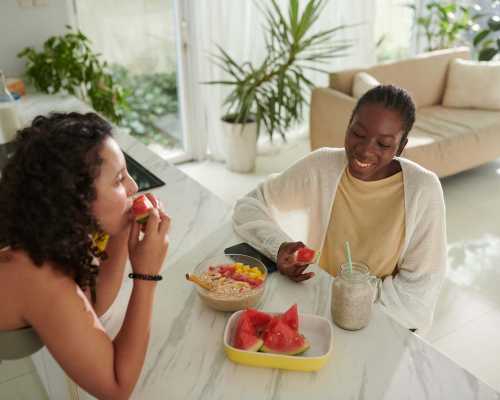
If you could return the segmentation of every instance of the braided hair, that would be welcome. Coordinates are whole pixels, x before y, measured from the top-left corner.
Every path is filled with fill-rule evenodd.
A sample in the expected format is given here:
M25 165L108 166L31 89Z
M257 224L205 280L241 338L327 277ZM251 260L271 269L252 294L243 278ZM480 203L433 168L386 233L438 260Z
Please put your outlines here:
M380 104L389 109L399 112L403 123L403 135L401 141L404 141L407 137L415 121L416 108L413 100L409 93L404 89L393 85L379 85L366 92L358 101L351 115L349 122L349 127L356 114L363 105L370 104Z
M55 113L47 117L39 116L34 119L31 125L19 131L15 140L16 151L3 170L0 183L0 247L9 246L13 249L23 249L29 256L35 265L40 266L45 262L49 262L69 276L83 289L90 288L94 294L97 271L95 260L106 256L98 251L91 236L100 230L98 223L91 213L91 206L96 197L94 182L99 173L102 162L99 152L104 139L112 135L110 124L94 113L81 114L72 112L67 114Z

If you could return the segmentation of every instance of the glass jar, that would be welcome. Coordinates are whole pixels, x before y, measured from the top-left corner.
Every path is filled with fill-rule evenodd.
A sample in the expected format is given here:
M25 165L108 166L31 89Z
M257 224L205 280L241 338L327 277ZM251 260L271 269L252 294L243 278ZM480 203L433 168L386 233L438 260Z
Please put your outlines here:
M340 274L334 280L332 287L332 295L331 306L332 318L336 325L347 330L358 330L367 326L371 318L373 303L378 300L380 279L373 275L371 275L367 266L361 263L356 263L352 262L352 273L347 264L342 264Z

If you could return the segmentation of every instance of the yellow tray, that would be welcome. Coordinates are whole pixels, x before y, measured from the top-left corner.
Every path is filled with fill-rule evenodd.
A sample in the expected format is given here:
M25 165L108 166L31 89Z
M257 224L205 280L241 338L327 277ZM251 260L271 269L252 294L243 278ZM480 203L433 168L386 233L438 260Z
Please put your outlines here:
M224 349L226 354L229 359L236 363L248 365L256 367L273 368L301 371L315 371L321 369L327 362L331 355L333 347L333 328L331 322L325 318L316 315L308 314L299 314L299 330L308 340L311 346L304 354L296 356L283 355L268 353L244 351L231 346L239 317L244 312L243 310L234 313L227 322L224 334Z

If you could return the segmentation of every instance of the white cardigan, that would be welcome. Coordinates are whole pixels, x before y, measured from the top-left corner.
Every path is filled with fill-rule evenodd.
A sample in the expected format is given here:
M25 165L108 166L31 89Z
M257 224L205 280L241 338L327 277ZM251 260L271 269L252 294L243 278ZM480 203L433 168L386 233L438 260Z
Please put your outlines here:
M428 329L432 322L434 310L447 267L445 212L443 193L439 180L436 175L413 162L403 158L398 158L402 169L404 186L405 216L405 238L403 248L398 263L399 271L394 277L389 276L384 279L381 287L380 300L387 312L408 328ZM272 176L235 204L233 222L236 232L248 242L275 260L280 245L286 241L296 241L284 232L273 217L273 209L283 212L298 210L306 211L309 220L307 245L315 249L321 249L325 239L331 212L337 188L347 164L345 149L323 148L311 153L281 173Z

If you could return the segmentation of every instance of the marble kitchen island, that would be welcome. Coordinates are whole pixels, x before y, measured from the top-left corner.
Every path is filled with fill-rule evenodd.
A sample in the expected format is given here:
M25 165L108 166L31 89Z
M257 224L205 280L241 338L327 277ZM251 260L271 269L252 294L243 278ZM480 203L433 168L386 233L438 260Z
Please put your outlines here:
M201 302L194 288L184 280L184 275L205 259L221 254L224 248L239 241L228 222L169 268L167 288L161 291L154 315L151 343L145 366L134 393L134 399L304 399L385 399L389 400L412 399L416 400L433 399L500 399L499 394L442 354L418 336L404 328L384 313L381 307L377 306L372 320L367 328L356 332L349 332L334 326L334 349L331 358L324 368L316 372L298 372L249 367L228 361L223 350L223 330L230 314L214 311ZM332 277L313 265L316 277L304 283L297 284L276 273L269 277L268 286L260 308L267 311L283 311L296 302L300 312L320 315L330 319L330 290Z
M224 248L240 241L233 231L230 222L230 211L224 203L181 172L129 137L118 135L117 139L125 151L163 180L167 185L152 191L161 199L172 218L171 245L163 273L164 279L158 287L153 317L151 340L144 367L132 399L306 399L416 399L500 399L499 394L417 336L401 326L385 314L378 305L368 328L355 332L348 332L334 326L334 349L330 360L321 371L311 373L255 368L234 364L226 358L222 345L224 326L230 314L213 311L199 299L195 289L184 277L186 272L190 272L203 260L222 253ZM321 315L330 319L330 290L332 278L315 266L316 278L298 285L275 273L269 277L265 295L260 308L267 311L283 311L294 303L298 304L300 312ZM51 399L91 399L88 395L67 380L47 352L43 350L34 356L36 367ZM131 285L127 278L118 299L102 320L106 328L112 336L120 326ZM24 117L29 119L35 109L41 114L55 108L47 103L41 108L27 102ZM64 104L68 99L59 99L57 110L81 110L76 103Z

